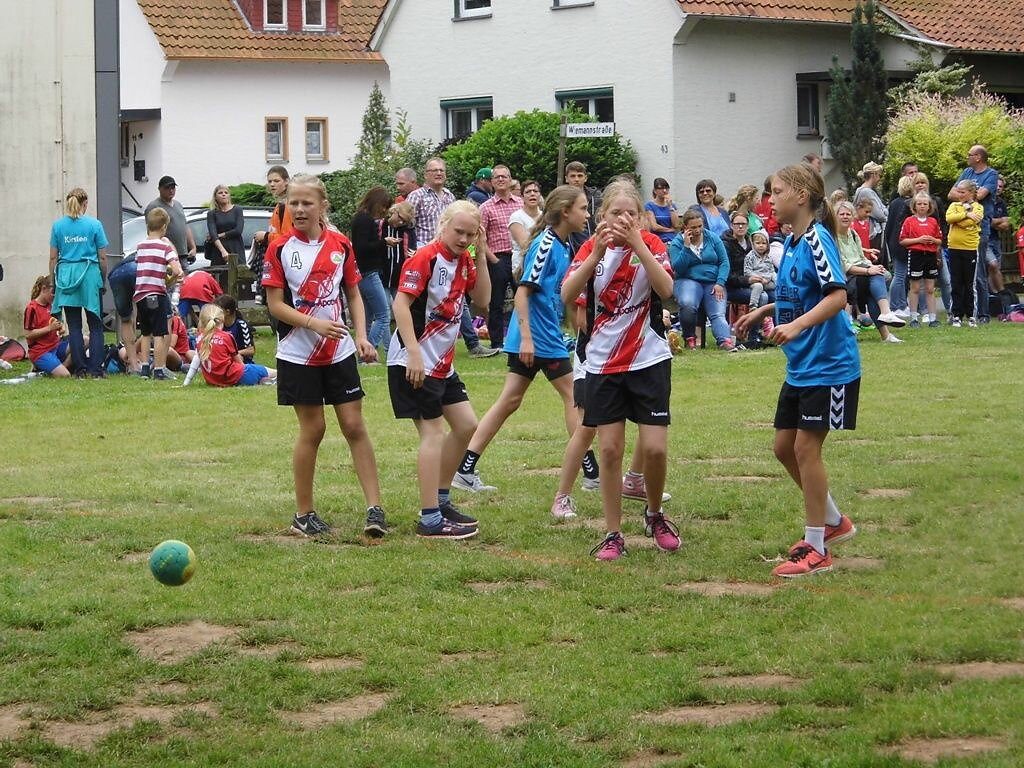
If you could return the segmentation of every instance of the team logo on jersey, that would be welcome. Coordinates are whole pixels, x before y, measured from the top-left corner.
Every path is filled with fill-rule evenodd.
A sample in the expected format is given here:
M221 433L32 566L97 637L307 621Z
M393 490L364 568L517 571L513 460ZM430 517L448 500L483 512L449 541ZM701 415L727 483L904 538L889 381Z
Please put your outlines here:
M468 280L468 267L464 266L463 265L461 272L463 281L464 280Z
M638 254L632 251L631 250L631 254L629 262L630 266L637 266L641 265L641 260Z
M617 279L613 279L601 294L600 298L603 305L609 310L617 310L627 305L632 297L632 284L628 279L622 278Z
M343 259L343 254L339 251L335 251L331 253L330 258L333 263L337 265L342 263Z

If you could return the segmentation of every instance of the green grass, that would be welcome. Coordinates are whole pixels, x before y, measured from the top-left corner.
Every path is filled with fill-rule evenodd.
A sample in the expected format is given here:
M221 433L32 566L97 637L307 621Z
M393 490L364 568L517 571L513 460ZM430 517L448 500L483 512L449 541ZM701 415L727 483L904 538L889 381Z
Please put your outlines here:
M363 504L344 441L335 425L321 448L316 493L320 512L340 533L332 544L259 541L240 537L282 531L292 515L290 453L296 430L291 409L276 407L273 388L218 390L199 384L185 390L121 376L101 382L40 380L0 388L3 423L0 505L0 710L27 713L32 725L0 743L0 766L616 766L641 751L678 755L676 766L892 766L906 764L883 748L910 738L983 735L1003 737L1008 748L963 761L975 767L1024 764L1024 678L957 681L934 666L969 661L1021 661L1024 614L1001 599L1024 596L1020 411L1024 398L1021 327L996 324L976 330L906 331L901 347L884 346L865 332L859 429L831 436L825 450L834 496L862 529L836 559L877 558L882 568L843 571L780 587L769 595L709 597L665 588L688 581L771 583L769 558L780 554L803 530L799 495L771 454L771 421L785 363L778 349L744 354L690 353L674 360L668 489L685 544L673 557L643 547L638 505L626 502L629 558L609 566L587 557L600 533L582 525L553 525L548 512L565 437L555 391L540 380L481 460L480 472L499 492L455 499L482 519L480 538L460 544L416 540L415 430L391 416L384 366L363 369L365 414L376 451L392 534L378 547L360 543ZM55 723L94 720L160 683L186 686L147 700L178 705L175 719L116 729L87 749L62 748L46 737ZM126 632L197 621L235 628L239 636L171 665L144 659L125 639ZM760 719L717 727L654 724L643 716L682 705L762 701L779 707ZM121 560L168 537L189 541L200 561L192 583L177 589L160 586L142 563ZM390 693L387 706L368 718L300 732L281 715L372 692ZM467 360L460 345L459 367L479 415L497 396L506 369L500 360ZM527 718L497 735L449 713L464 704L520 704ZM714 686L711 675L786 674L802 681L790 690ZM359 659L361 667L313 672L302 661L334 655ZM270 659L244 655L240 648L292 642ZM600 517L598 495L576 493L582 517ZM482 594L465 585L475 581L515 583ZM271 363L273 341L259 337L260 362ZM872 489L906 489L906 497L877 498ZM202 700L215 709L209 717L186 708ZM729 482L736 475L769 475L763 482Z

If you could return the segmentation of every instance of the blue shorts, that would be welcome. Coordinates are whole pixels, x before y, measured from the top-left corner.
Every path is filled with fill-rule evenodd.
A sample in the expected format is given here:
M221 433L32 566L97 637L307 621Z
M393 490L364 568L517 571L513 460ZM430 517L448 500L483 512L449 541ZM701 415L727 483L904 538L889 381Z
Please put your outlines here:
M247 363L244 367L243 375L236 385L241 386L251 386L258 385L261 380L269 376L269 372L266 367L258 364Z
M58 367L62 365L68 351L68 340L63 338L55 349L42 355L34 362L34 366L39 370L45 373L49 374Z

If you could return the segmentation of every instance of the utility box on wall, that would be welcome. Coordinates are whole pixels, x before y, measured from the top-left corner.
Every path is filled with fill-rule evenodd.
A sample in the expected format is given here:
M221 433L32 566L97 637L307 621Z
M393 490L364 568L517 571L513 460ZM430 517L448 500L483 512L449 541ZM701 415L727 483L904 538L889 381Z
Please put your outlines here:
M145 160L134 160L134 180L137 182L142 182L146 181Z

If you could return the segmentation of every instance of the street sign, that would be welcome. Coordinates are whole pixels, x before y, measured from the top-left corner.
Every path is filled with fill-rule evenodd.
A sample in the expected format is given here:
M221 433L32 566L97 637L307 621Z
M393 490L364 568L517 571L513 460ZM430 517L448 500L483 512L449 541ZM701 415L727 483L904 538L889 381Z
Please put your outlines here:
M566 138L603 138L615 136L615 122L603 122L601 123L572 123L566 124Z

